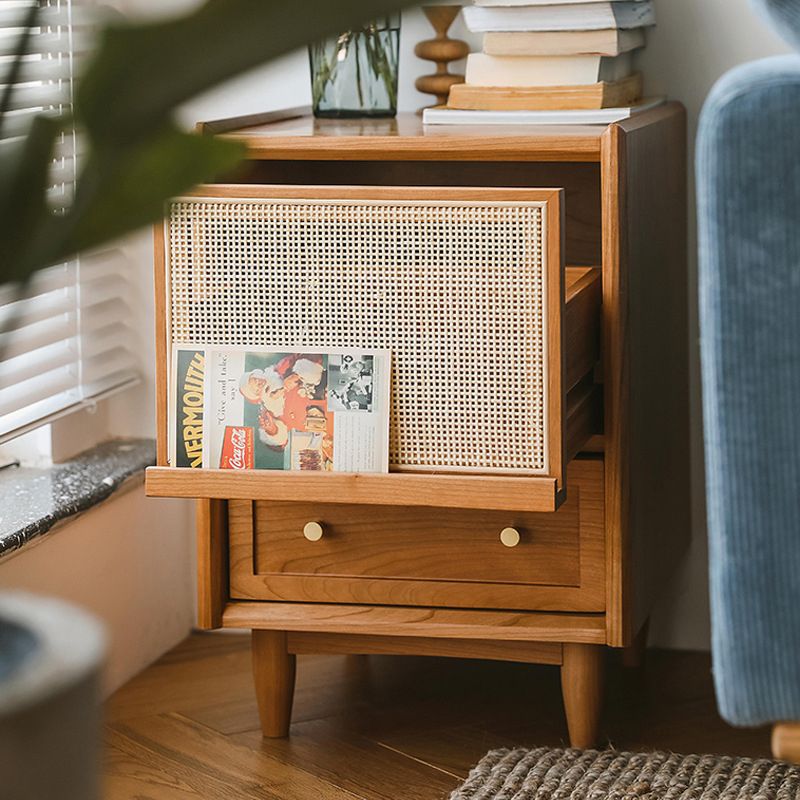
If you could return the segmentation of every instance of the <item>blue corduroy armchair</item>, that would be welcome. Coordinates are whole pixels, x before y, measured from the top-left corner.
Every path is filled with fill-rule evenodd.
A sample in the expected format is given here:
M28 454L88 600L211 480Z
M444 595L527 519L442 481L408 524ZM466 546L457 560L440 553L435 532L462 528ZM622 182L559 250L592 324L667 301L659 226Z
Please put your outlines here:
M697 168L700 251L700 328L710 557L714 676L721 714L738 726L800 720L800 56L782 56L747 64L725 75L713 90L702 112L698 139ZM800 0L761 0L755 4L771 18L785 38L800 48ZM772 746L777 755L800 761L800 724L776 726Z

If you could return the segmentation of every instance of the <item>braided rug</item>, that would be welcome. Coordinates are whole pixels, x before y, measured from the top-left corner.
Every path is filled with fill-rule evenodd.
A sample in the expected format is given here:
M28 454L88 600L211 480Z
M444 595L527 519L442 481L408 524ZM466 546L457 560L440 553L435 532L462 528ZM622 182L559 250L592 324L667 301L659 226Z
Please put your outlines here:
M637 800L800 800L800 766L775 761L710 755L679 755L661 752L635 753L566 749L538 748L490 751L471 771L464 784L450 795L450 800Z

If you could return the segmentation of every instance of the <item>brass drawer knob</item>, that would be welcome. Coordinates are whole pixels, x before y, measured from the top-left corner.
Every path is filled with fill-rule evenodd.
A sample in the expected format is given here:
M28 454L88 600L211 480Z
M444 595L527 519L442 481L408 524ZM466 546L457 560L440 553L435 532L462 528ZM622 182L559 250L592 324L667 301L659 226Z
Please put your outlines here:
M520 543L520 534L518 530L512 527L507 527L500 532L500 540L503 545L510 548L515 547Z
M319 541L322 537L324 532L322 526L317 521L311 521L306 523L303 529L303 534L306 539L313 542Z

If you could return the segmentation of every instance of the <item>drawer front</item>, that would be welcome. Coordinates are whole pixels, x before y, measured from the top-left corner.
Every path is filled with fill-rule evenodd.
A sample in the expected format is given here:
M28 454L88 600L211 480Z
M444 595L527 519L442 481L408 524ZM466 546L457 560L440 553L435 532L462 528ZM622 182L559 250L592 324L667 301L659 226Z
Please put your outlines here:
M596 430L602 403L592 378L599 353L601 288L600 269L564 266L562 239L564 193L561 189L405 186L304 186L237 184L205 186L172 202L166 220L156 228L159 373L158 468L147 473L149 495L294 502L307 501L383 505L387 494L404 506L553 512L562 501L566 465ZM201 471L185 467L198 464L195 416L186 417L169 438L170 402L179 373L171 362L173 345L201 348L212 341L217 348L245 345L255 353L265 344L287 355L349 347L392 351L388 460L392 471L355 476L308 469L288 476L281 470L232 470L218 458ZM234 413L224 422L250 428L256 463L286 455L291 437L304 431L306 417L290 414L278 400L270 411L286 428L283 445L262 441L257 424ZM206 451L218 454L223 425L205 425ZM334 451L348 450L334 411L331 417ZM570 581L551 564L545 581L566 585ZM430 522L421 517L414 526L414 540L427 536ZM338 514L320 507L335 522L340 542L345 532ZM534 568L525 568L521 580L538 582Z
M582 460L570 464L567 500L556 513L491 512L387 506L380 509L349 504L230 501L231 594L238 599L289 600L299 602L331 602L563 610L602 610L604 579L602 461Z
M566 585L576 585L579 581L578 503L568 503L563 513L545 515L492 512L466 512L455 509L402 508L389 506L377 513L369 507L337 504L308 504L257 502L255 506L255 567L258 574L311 576L320 575L355 577ZM501 542L501 532L509 527L519 532L518 546L508 547ZM304 527L309 523L320 525L323 535L318 541L310 541L304 537Z
M599 271L584 277L565 274L562 248L563 190L517 188L292 186L244 184L200 187L195 194L174 200L159 234L164 244L163 316L167 361L159 382L164 407L168 394L171 345L213 341L218 347L263 343L293 353L301 342L304 352L347 346L392 351L389 460L392 471L425 474L434 486L443 474L526 479L526 511L555 511L565 484L566 442L586 441L591 430L568 431L570 421L584 422L590 418L570 413L568 391L593 369L598 339ZM413 493L405 502L420 506L471 507L474 495L467 486L455 503L446 492ZM159 465L167 465L165 418L159 430ZM226 473L222 498L242 497ZM282 476L263 474L264 489L250 497L269 498L269 482ZM178 440L175 463L193 440L191 432ZM276 449L253 436L256 454ZM344 536L341 518L324 509L337 525L338 537ZM183 491L193 492L193 476L184 478ZM298 496L271 499L301 500Z

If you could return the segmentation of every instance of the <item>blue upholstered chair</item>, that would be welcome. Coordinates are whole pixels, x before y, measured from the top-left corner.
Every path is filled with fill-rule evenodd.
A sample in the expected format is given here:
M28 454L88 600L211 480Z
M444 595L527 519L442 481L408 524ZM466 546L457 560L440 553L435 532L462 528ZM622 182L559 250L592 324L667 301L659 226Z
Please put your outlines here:
M698 140L697 169L700 252L700 325L710 557L714 675L721 714L734 725L752 725L785 721L800 723L800 55L771 58L741 66L723 77L713 90L702 113ZM800 0L761 0L755 4L769 16L787 40L800 49ZM777 725L772 740L776 755L800 761L800 726Z

